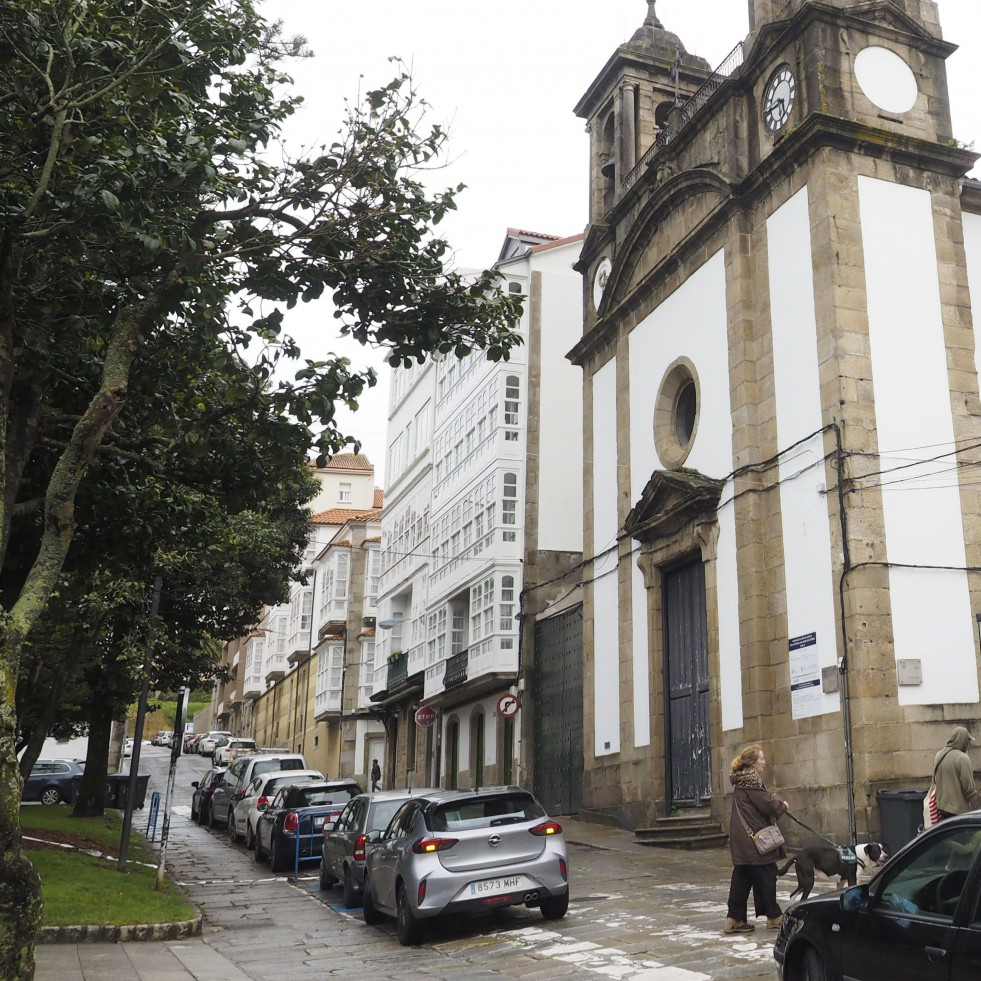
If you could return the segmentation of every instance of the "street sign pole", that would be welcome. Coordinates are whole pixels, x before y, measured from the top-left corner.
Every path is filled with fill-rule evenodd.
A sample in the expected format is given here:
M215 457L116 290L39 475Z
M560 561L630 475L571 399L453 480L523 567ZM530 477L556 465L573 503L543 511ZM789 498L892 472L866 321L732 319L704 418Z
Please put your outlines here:
M170 811L170 803L173 791L178 760L182 753L183 743L182 733L189 703L190 686L179 688L171 749L171 755L164 804L163 820L161 830L161 847L155 887L157 891L163 889L167 848L169 837Z

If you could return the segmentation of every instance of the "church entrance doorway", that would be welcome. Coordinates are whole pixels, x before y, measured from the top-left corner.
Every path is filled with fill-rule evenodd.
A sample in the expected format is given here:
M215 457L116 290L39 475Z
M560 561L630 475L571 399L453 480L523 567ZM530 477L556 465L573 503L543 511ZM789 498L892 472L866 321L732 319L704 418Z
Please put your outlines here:
M708 653L704 564L699 560L665 572L663 578L665 711L667 732L666 775L670 807L692 807L709 803L711 792Z

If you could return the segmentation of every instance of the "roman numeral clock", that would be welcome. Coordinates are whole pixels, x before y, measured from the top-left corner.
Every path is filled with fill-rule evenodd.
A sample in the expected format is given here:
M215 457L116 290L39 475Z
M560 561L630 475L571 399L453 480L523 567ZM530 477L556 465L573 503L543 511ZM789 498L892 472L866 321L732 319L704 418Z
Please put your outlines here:
M762 117L764 126L768 133L774 135L783 129L789 120L795 102L797 83L793 70L789 64L785 63L777 67L770 78L765 89L762 107Z

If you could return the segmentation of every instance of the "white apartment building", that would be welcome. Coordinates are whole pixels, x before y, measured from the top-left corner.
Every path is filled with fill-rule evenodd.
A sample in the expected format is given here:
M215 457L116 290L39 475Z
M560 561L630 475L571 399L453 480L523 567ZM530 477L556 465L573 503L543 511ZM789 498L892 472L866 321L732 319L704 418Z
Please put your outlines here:
M577 555L581 552L581 441L579 434L581 375L563 357L579 335L581 319L581 280L572 268L581 242L509 230L498 263L507 289L524 297L524 313L517 327L524 340L507 362L492 363L477 354L467 358L441 357L412 368L394 370L389 421L389 488L382 523L382 580L380 585L375 703L385 721L389 742L387 782L453 786L517 781L523 719L498 713L501 696L519 692L521 676L521 602L527 546L529 429L540 452L540 385L561 381L563 391L553 393L563 418L549 433L545 453L555 457L555 472L535 461L536 480L555 487L546 520L541 520L538 485L534 490L533 528L553 546ZM543 357L560 359L568 377L551 365L543 371Z

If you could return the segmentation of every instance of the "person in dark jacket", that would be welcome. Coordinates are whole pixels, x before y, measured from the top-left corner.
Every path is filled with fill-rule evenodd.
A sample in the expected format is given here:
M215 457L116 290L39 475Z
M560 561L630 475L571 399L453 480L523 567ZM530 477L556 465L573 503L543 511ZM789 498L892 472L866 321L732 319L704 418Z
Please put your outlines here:
M980 807L981 803L975 783L972 764L966 750L975 741L966 727L958 726L954 730L945 747L937 753L934 762L934 780L936 787L936 802L941 820Z
M724 934L751 934L756 927L748 922L747 908L749 893L753 891L755 916L767 916L767 928L778 929L782 920L782 913L776 898L777 867L775 861L783 855L783 849L779 847L763 854L759 852L751 835L770 824L788 809L788 804L766 789L762 776L766 763L762 747L754 744L746 747L731 763L730 781L733 787L732 808L729 832L730 849L733 865Z
M377 759L373 759L370 771L371 790L372 794L380 789L381 773L381 769Z

